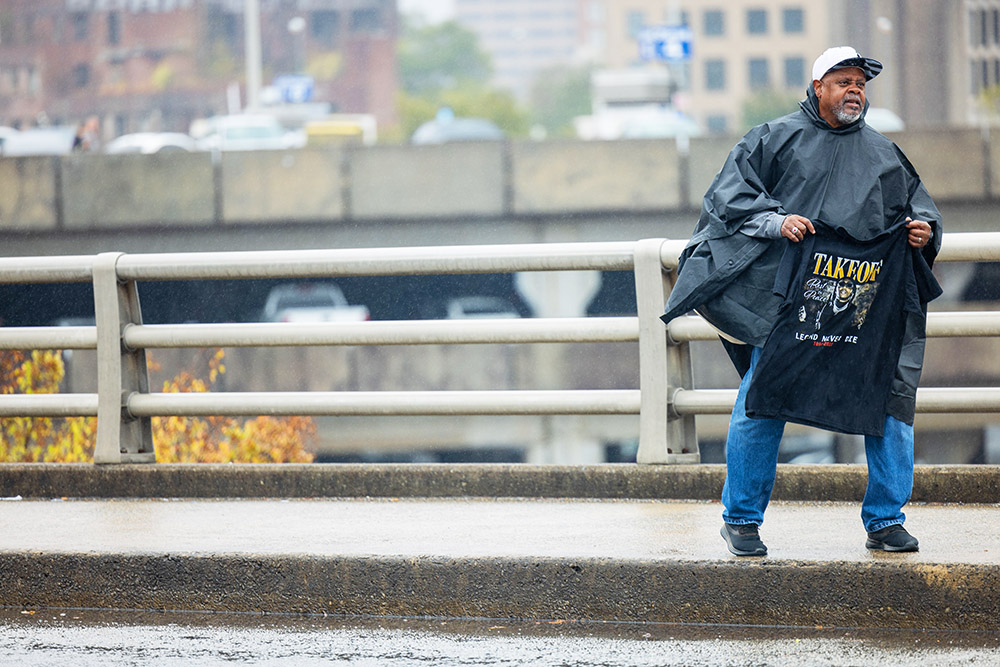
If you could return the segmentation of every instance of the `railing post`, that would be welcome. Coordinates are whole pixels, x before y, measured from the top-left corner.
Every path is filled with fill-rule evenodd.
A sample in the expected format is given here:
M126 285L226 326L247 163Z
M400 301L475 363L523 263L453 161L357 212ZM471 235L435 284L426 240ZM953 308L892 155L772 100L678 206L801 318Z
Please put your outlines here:
M660 249L665 239L643 239L636 244L634 267L639 330L640 374L640 434L637 461L644 464L699 463L700 457L693 415L679 416L672 410L671 397L678 388L692 388L692 371L689 343L669 344L667 330L661 319L673 279L663 268Z
M135 392L148 393L149 382L144 350L130 350L125 348L122 337L124 327L131 323L142 324L136 282L122 282L118 280L116 265L123 253L100 253L95 259L93 269L93 281L97 339L98 378L98 413L97 436L94 458L95 464L120 463L155 463L150 418L135 418L128 414L127 402L130 395Z

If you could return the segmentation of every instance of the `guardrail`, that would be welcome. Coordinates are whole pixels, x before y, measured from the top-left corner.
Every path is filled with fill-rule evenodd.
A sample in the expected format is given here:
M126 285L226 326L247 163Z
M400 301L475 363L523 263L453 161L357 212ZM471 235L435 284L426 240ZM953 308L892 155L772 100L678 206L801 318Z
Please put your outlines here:
M97 416L98 424L94 463L155 462L150 417L155 416L241 415L481 415L638 414L640 426L639 463L698 463L700 458L693 416L700 414L725 414L732 410L737 390L694 390L689 341L716 339L714 331L698 316L678 318L665 329L660 318L684 240L649 239L626 242L171 254L102 253L96 256L0 258L0 283L93 282L96 326L0 328L0 349L97 349L99 390L94 394L0 395L0 416ZM142 325L136 281L487 273L631 269L635 277L637 317L537 318L518 320L433 320L306 324L276 323ZM624 342L639 343L639 388L626 390L557 390L150 393L145 350L159 348L199 347ZM919 388L917 412L1000 412L1000 388L969 388ZM1000 336L1000 312L930 313L927 336ZM1000 233L946 234L938 261L1000 261Z

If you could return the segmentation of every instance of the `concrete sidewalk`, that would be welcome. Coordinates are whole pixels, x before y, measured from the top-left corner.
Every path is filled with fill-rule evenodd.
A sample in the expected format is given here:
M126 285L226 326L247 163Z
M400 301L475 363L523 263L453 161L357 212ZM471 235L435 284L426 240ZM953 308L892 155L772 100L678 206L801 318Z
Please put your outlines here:
M1000 506L915 503L907 508L907 527L922 541L919 554L888 554L865 549L857 502L774 502L761 532L771 554L762 560L730 557L719 533L721 508L717 502L660 500L418 499L365 499L109 500L9 500L0 503L0 599L1 605L461 617L574 619L768 625L936 628L1000 631Z

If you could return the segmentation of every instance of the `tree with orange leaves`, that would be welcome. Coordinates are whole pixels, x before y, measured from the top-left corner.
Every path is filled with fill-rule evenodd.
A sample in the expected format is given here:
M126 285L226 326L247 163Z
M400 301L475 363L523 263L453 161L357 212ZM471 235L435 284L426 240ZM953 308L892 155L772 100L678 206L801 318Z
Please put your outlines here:
M315 423L308 417L261 417L244 420L229 417L154 417L152 421L154 446L157 460L163 462L310 462L314 458L309 448L316 435ZM96 419L83 417L61 419L18 417L0 419L0 462L69 462L92 461L96 431ZM65 372L62 356L58 351L36 351L28 353L17 351L0 351L0 394L57 393ZM225 370L223 349L212 351L207 362L209 379L205 380L187 370L162 385L165 392L211 391Z

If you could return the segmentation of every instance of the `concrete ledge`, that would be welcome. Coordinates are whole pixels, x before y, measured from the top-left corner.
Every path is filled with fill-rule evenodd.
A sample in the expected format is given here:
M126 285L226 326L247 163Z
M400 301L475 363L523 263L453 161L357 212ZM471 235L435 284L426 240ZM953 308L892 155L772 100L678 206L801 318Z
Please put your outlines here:
M666 499L718 500L726 474L724 465L641 466L633 464L577 466L510 464L257 464L171 464L96 466L88 464L0 464L0 497L49 498L239 498L480 497ZM864 465L779 465L773 500L861 501L868 476ZM913 502L996 503L1000 496L1000 466L955 466L916 466Z
M917 565L901 561L869 563L774 561L651 562L604 559L526 558L509 559L289 557L0 553L0 604L18 607L67 607L366 615L571 619L760 625L924 628L998 631L996 611L1000 606L1000 568L993 565Z
M213 168L211 154L200 152L193 153L69 155L59 158L61 174L62 203L66 228L75 230L137 226L160 228L166 226L186 227L212 225L215 217Z

